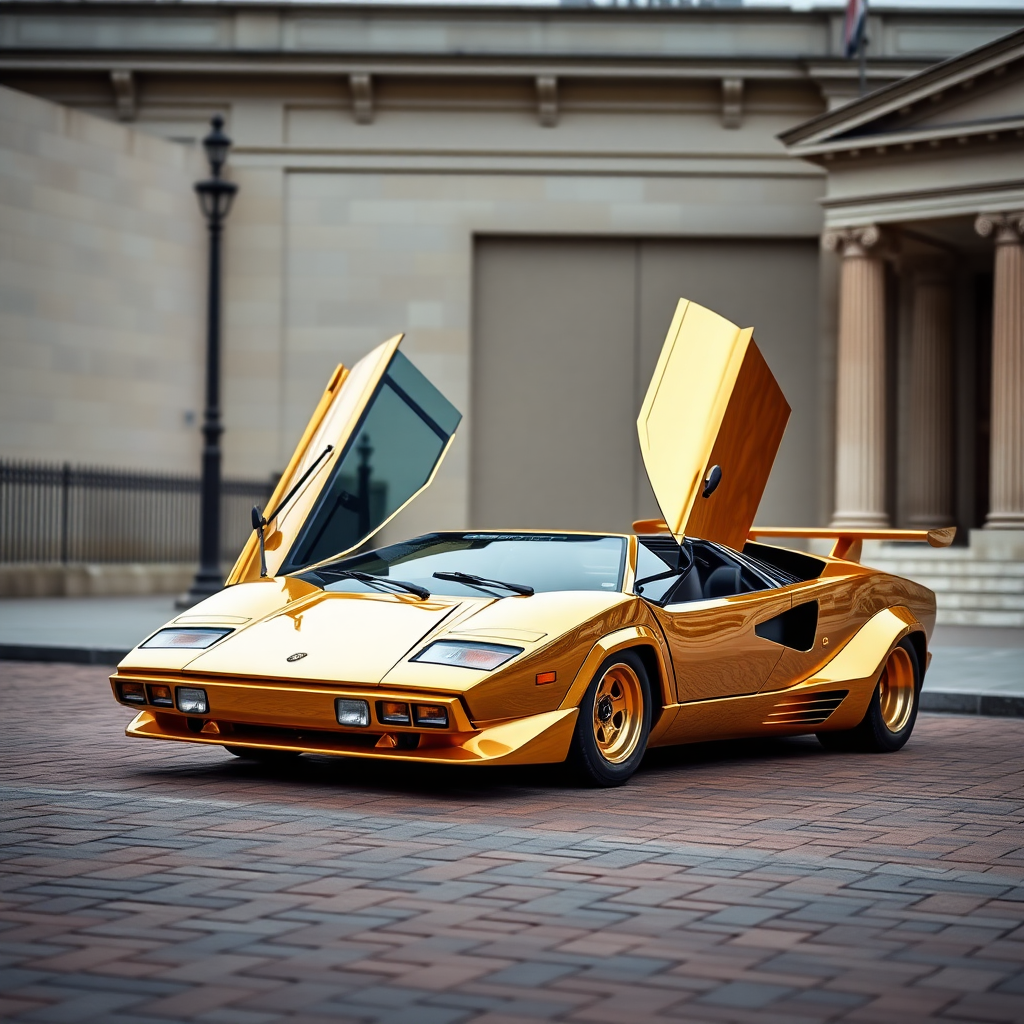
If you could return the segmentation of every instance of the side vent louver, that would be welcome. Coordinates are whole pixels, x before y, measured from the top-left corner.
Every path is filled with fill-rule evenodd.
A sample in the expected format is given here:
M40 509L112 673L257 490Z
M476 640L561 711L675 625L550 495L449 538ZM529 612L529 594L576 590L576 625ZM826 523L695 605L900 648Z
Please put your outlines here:
M823 723L839 706L849 691L845 690L809 693L804 695L790 695L783 701L775 705L764 721L764 725L783 724L810 725Z

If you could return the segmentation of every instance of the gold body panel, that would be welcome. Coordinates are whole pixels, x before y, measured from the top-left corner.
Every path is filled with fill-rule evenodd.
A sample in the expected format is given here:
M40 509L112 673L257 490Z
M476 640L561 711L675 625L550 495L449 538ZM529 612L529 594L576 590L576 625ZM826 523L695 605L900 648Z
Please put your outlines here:
M637 421L640 447L649 480L670 532L680 541L686 535L722 543L733 548L742 547L759 504L791 411L784 395L753 340L753 329L742 329L702 306L680 299ZM705 476L716 465L721 469L721 482L713 493L703 497Z
M230 588L185 615L191 625L237 622L245 609L254 612L232 637L204 651L153 651L138 647L110 678L116 700L121 682L204 688L209 696L210 714L198 716L146 705L128 727L128 735L200 743L376 758L467 764L558 762L566 758L581 697L605 660L626 649L644 650L656 710L648 746L849 728L862 718L888 654L904 635L917 633L923 654L934 622L934 596L924 588L850 562L829 558L820 578L772 590L657 609L628 593L572 592L540 594L530 598L437 598L422 602L403 595L325 594L300 581L265 580ZM523 652L500 670L486 672L408 661L414 652L440 636L516 644ZM755 625L809 599L819 602L818 625L810 651L797 651L756 636ZM449 710L449 728L436 730L381 724L375 709L379 700L442 702ZM333 707L337 697L366 699L374 711L368 728L339 727ZM817 694L845 693L824 718L807 717ZM403 749L397 737L413 731L420 737L416 750ZM329 652L362 651L331 668ZM636 545L631 543L626 582L632 583ZM296 651L319 652L292 663L286 657ZM536 677L553 672L556 680L539 686Z
M267 524L265 535L266 561L269 576L273 576L281 565L288 551L297 538L333 469L344 453L344 443L353 432L365 406L385 371L403 336L397 335L370 352L350 370L339 364L331 376L323 394L284 473L280 479L264 512L275 509L289 491L330 444L333 449L282 512ZM228 577L227 585L260 578L257 539L252 534Z
M274 509L330 445L334 448L265 530L268 577L260 578L257 543L251 537L222 591L172 621L173 627L228 627L232 632L203 650L136 647L110 678L115 699L138 711L126 732L131 736L245 748L470 765L560 762L568 755L583 699L595 678L615 692L610 694L636 710L642 689L636 660L614 662L622 651L636 652L649 678L653 716L648 745L847 729L861 721L893 646L911 634L924 669L935 616L935 596L927 589L857 564L859 546L871 533L753 528L751 524L789 416L789 407L748 330L681 299L638 420L641 452L664 518L635 524L636 533L702 537L739 550L753 536L830 536L836 545L816 578L770 589L661 607L634 594L639 540L631 534L620 590L552 591L525 596L417 597L409 593L331 592L296 576L274 576L328 488L326 483L387 373L402 337L390 339L349 370L336 369L269 504ZM441 639L512 645L520 652L492 672L412 660L429 643ZM764 622L816 601L816 629L805 651L774 641ZM379 705L382 701L444 706L446 727L388 724ZM366 700L371 721L364 727L339 725L336 700ZM177 711L178 687L204 688L209 712L191 715ZM634 733L602 732L612 757L626 757ZM899 533L898 539L950 543L952 531ZM717 464L723 472L718 488L703 498L708 471ZM448 441L418 480L431 481L452 437ZM123 685L145 702L125 699Z

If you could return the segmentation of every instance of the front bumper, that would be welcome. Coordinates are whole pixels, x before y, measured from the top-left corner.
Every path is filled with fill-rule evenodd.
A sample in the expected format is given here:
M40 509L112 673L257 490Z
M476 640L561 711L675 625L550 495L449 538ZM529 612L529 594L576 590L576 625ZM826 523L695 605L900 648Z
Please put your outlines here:
M495 763L512 764L561 762L567 757L578 709L558 710L513 720L479 729L472 725L458 696L267 682L143 675L130 672L113 674L110 681L115 698L126 706L140 707L121 698L120 683L129 682L153 685L198 687L206 690L210 711L203 715L184 714L173 708L145 705L127 727L126 734L131 736L256 749L453 764ZM382 724L376 712L380 701L416 701L446 705L449 725L446 729ZM363 728L340 726L335 718L335 701L338 697L367 700L372 710L372 724Z

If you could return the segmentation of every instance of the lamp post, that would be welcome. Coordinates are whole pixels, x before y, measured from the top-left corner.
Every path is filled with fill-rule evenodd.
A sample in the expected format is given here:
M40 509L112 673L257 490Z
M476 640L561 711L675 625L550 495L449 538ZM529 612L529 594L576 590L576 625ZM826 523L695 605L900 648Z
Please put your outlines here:
M194 185L209 229L209 267L208 286L205 407L202 429L204 439L202 457L200 557L200 566L183 604L191 605L223 588L220 561L221 434L220 401L221 240L224 223L238 188L236 184L222 178L221 173L232 141L223 131L223 118L216 114L211 121L212 131L202 140L212 175Z

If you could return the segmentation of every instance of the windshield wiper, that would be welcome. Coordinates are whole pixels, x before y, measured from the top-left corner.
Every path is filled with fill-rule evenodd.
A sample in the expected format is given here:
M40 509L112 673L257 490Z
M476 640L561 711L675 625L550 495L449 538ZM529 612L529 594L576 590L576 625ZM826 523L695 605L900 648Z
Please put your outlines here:
M279 514L327 456L332 452L334 446L329 444L325 448L269 516L264 516L259 506L253 506L251 513L251 524L258 537L260 564L260 578L265 578L267 574L265 551L265 527Z
M412 594L424 600L431 596L430 591L416 584L387 577L382 577L356 570L349 570L321 569L316 572L320 575L332 575L341 578L350 578L371 585L393 586Z
M507 582L483 577L458 571L437 571L432 574L434 578L459 582L463 582L488 587L498 587L526 596L532 596L535 592L534 588L528 585Z

